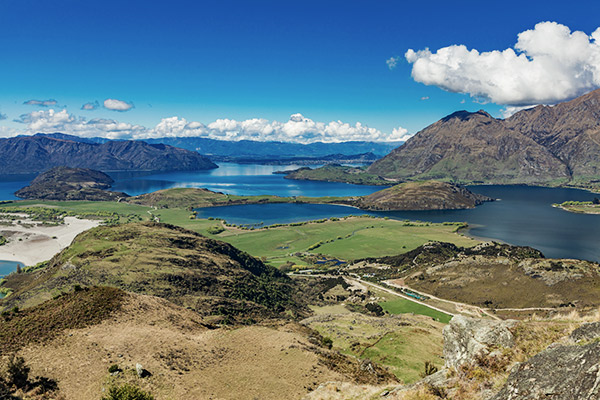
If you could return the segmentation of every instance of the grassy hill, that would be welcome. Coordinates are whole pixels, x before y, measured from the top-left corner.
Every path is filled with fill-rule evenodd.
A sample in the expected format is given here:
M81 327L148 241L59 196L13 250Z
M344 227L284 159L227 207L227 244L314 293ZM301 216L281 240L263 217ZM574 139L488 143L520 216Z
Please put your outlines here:
M474 193L464 187L444 182L434 181L416 181L402 183L387 189L381 190L370 195L363 197L356 201L355 205L362 209L369 210L430 210L439 209L439 210L472 208L484 202L494 200L488 197Z
M193 309L205 316L212 316L215 322L238 322L279 316L286 311L293 314L302 313L304 308L295 301L296 295L292 281L277 270L226 243L204 237L196 233L172 225L149 223L132 223L113 226L101 226L80 234L71 245L48 262L46 267L29 273L11 274L4 285L15 292L1 304L7 308L15 306L25 307L38 304L61 292L70 291L74 285L89 286L106 285L137 293L155 295Z

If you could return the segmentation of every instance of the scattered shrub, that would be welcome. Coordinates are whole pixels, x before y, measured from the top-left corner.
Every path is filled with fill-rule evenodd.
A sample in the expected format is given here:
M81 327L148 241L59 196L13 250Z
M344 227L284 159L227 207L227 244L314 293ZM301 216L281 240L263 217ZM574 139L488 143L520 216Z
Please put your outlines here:
M28 383L30 368L26 365L23 357L18 357L14 355L9 359L6 370L5 377L6 381L9 385L13 385L19 388L24 388Z
M111 373L120 372L121 370L117 364L113 364L108 368L108 372Z
M225 230L226 229L221 226L212 226L214 227L209 227L206 231L210 234L216 235L221 233L225 231Z
M327 349L331 349L333 345L333 342L331 338L327 337L323 337L321 341L321 342L323 346L329 348Z
M107 395L101 398L103 400L154 400L154 397L150 394L131 384L126 383L118 387L114 386L109 389Z

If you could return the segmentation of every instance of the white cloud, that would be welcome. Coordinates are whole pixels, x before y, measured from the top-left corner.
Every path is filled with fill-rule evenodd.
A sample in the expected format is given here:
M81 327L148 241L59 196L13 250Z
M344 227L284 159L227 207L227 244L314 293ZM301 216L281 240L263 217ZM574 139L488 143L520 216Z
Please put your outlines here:
M29 134L40 133L51 133L58 132L76 135L86 137L93 137L98 136L113 139L132 137L140 132L145 130L144 126L130 124L108 119L95 119L89 120L69 114L66 109L59 111L53 109L36 111L31 113L22 115L14 121L27 125L24 133Z
M399 56L395 57L391 57L385 61L389 69L392 70L396 68L399 60L401 58Z
M528 105L526 106L506 106L500 110L500 115L501 113L502 118L508 118L514 114L522 110L527 109L534 107L536 106L534 105Z
M421 101L425 101L430 99L430 97L428 96L424 96L420 98Z
M571 32L567 26L554 22L544 22L536 24L534 29L521 32L514 47L500 51L480 52L474 49L470 50L464 45L454 45L442 48L433 53L428 49L416 51L409 49L404 56L413 65L412 72L413 79L427 85L434 85L451 92L467 93L481 101L513 106L541 104L552 104L578 96L600 86L600 28L596 29L590 36L580 31Z
M25 105L29 105L45 107L53 106L57 104L57 101L53 99L44 100L40 100L33 99L29 100L28 100L23 103Z
M90 111L97 109L99 106L98 100L93 102L89 102L82 105L81 110Z
M15 121L26 125L25 134L60 132L86 137L129 138L137 139L167 137L204 137L225 140L281 141L303 143L357 141L393 141L406 140L409 136L407 130L401 127L393 129L391 133L386 133L358 122L354 125L340 121L334 121L327 123L314 121L299 114L293 114L288 121L282 122L256 118L240 121L229 119L219 119L207 125L194 121L188 121L184 118L174 117L164 118L155 126L150 128L109 119L93 119L89 120L69 114L66 109L58 111L52 109L37 111L22 115ZM8 136L13 131L0 131L3 136Z
M104 107L107 109L115 111L123 112L128 111L134 107L133 103L120 100L116 99L106 99L103 103Z

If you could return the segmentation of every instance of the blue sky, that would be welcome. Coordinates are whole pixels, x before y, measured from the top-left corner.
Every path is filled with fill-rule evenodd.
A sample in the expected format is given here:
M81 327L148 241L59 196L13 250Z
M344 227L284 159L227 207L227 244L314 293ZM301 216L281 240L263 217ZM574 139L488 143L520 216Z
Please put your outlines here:
M292 114L301 113L305 120L325 123L339 120L356 129L356 122L387 134L401 127L411 134L457 109L477 110L482 108L499 117L503 108L538 102L552 103L596 87L594 77L583 86L578 82L557 94L518 98L491 94L474 102L470 95L442 90L462 91L461 76L423 77L428 86L411 78L412 65L404 57L407 50L437 49L458 44L484 52L514 47L518 34L543 21L553 21L590 35L600 26L600 4L591 1L572 3L553 1L456 2L348 1L164 1L104 1L100 2L7 0L0 4L0 83L0 112L7 117L1 122L4 137L29 129L46 130L93 120L101 121L93 126L113 132L115 137L158 125L162 119L176 117L161 132L183 120L207 125L219 119L240 121L258 118L285 123ZM102 107L107 98L134 105L129 111L121 112ZM385 137L360 128L348 137ZM23 104L29 100L57 100L48 106ZM81 110L82 104L98 102L99 107L91 111ZM398 56L397 66L390 70L385 60ZM53 111L53 125L47 122L49 110ZM264 141L269 130L255 136ZM33 124L43 116L47 123ZM236 138L234 133L222 137ZM301 140L314 140L304 135Z

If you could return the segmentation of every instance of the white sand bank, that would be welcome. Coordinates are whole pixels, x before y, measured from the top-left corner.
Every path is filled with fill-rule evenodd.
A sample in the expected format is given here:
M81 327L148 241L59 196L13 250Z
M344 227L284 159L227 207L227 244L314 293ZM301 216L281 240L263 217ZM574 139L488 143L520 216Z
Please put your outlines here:
M49 260L56 254L69 245L78 234L99 225L102 221L94 220L79 219L75 217L64 217L65 224L57 226L45 226L25 227L16 224L11 226L0 226L0 235L8 238L8 243L0 247L0 260L13 261L19 261L27 266L36 264L39 262Z

